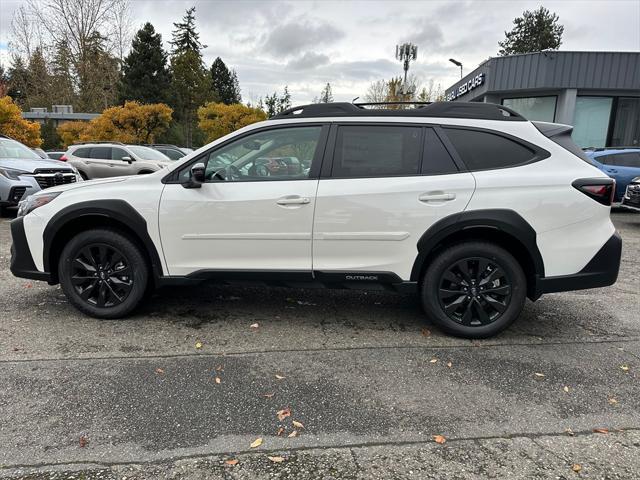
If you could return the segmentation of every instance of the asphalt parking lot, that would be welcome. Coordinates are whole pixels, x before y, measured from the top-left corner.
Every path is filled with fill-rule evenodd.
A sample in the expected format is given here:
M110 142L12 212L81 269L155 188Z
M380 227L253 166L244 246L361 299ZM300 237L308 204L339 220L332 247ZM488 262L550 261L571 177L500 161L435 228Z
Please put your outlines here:
M416 297L392 294L337 291L248 288L207 285L158 291L132 319L105 322L82 316L67 303L60 288L13 277L9 271L9 218L0 220L0 477L35 479L72 478L150 479L155 478L319 478L639 478L640 466L640 215L619 212L612 215L624 241L622 267L617 285L603 289L550 295L527 305L520 320L506 332L491 340L469 341L445 336L424 319Z

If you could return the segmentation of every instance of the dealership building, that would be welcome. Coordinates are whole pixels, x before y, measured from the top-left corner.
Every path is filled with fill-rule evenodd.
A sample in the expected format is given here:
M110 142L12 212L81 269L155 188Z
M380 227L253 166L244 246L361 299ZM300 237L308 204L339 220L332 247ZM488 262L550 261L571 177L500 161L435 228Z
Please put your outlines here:
M447 100L461 102L471 101L496 103L510 107L528 119L574 125L573 138L580 147L640 146L640 52L588 52L545 51L536 53L490 58L445 92Z

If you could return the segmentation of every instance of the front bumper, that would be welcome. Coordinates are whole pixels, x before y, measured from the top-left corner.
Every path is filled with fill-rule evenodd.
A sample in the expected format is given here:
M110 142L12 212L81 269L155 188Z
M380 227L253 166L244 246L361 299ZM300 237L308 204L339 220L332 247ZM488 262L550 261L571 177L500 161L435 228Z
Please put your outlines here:
M14 276L24 278L36 280L40 280L49 282L52 279L50 273L38 271L33 260L26 238L23 222L24 218L20 217L11 222L11 230L12 240L11 253L10 270Z
M536 286L536 298L545 293L568 291L604 287L612 285L616 282L620 266L622 245L622 240L619 234L615 232L583 269L576 274L542 278L538 278Z
M622 207L638 211L640 210L640 185L634 184L628 186L624 196L622 200Z

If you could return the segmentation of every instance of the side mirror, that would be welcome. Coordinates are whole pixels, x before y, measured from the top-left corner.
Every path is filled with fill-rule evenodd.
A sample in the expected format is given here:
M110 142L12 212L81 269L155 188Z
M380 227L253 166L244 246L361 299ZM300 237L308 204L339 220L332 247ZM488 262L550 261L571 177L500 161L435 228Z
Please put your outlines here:
M205 181L205 163L196 163L191 167L190 172L190 179L186 182L181 185L186 188L200 188Z
M132 157L128 156L124 156L123 158L122 156L122 161L126 161L130 163L135 160Z

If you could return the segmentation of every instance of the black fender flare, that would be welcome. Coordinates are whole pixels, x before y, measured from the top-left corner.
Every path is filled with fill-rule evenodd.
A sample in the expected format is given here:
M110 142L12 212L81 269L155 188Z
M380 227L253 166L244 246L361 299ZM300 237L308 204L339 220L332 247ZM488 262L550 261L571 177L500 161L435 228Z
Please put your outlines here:
M148 232L147 224L144 218L127 201L116 199L106 199L81 202L66 207L55 214L48 223L43 233L43 259L45 272L53 272L54 265L51 265L51 251L53 243L57 235L69 222L77 220L82 217L99 216L114 220L133 232L144 247L150 261L153 275L156 279L162 276L162 265L159 254Z
M536 278L544 278L544 263L536 242L536 232L526 220L513 210L505 209L486 209L466 211L450 215L441 219L434 224L422 235L417 244L418 253L411 272L411 281L419 281L423 266L430 253L450 236L456 233L477 228L494 229L511 237L522 244L528 252L533 264Z

